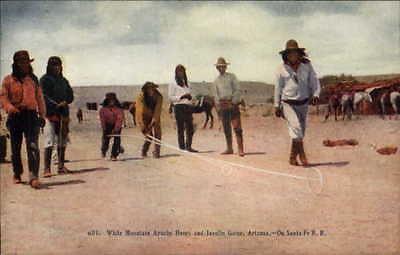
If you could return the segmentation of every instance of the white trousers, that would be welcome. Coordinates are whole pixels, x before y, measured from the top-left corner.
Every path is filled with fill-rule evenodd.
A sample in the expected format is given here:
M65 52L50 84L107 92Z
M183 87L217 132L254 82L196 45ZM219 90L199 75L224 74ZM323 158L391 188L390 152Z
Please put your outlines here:
M55 123L51 122L50 121L46 119L46 124L44 128L44 134L43 138L44 142L44 148L53 147L57 146L59 138L55 131ZM61 142L63 142L62 147L65 147L69 141L69 139L68 137Z
M287 122L289 132L289 136L293 139L295 139L299 140L304 138L305 134L306 125L306 121L308 109L308 105L307 103L302 105L291 105L284 102L282 102L284 116Z

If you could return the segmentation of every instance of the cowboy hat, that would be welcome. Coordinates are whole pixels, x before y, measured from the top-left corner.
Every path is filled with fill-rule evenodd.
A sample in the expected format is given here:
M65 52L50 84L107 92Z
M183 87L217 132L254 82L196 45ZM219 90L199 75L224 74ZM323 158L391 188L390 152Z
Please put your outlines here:
M286 42L286 49L282 51L278 52L281 54L288 53L286 52L294 50L299 51L303 51L306 49L304 48L300 48L298 45L297 41L293 39L291 39Z
M231 63L226 62L226 61L223 57L219 57L217 60L217 63L213 65L218 66L226 66L230 64Z
M34 60L35 59L30 59L30 57L28 51L24 50L20 50L20 51L15 52L13 56L13 61L15 62L23 60L28 60L29 62L33 62Z

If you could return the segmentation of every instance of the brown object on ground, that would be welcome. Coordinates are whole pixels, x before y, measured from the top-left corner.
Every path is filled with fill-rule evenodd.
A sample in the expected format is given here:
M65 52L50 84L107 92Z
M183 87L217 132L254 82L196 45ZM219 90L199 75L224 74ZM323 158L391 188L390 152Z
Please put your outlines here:
M394 154L397 152L398 148L394 146L385 146L387 147L380 148L376 150L379 154L385 155L389 155Z
M328 139L323 141L323 145L329 147L340 146L349 145L353 146L358 145L358 141L354 139L349 139L331 140Z

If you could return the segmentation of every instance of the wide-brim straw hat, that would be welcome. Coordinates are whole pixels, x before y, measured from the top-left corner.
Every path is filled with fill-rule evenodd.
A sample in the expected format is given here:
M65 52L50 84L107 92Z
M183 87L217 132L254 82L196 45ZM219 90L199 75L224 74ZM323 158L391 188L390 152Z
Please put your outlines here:
M226 66L230 64L230 63L226 61L223 57L220 57L217 59L217 63L213 65L218 66Z
M34 60L35 59L31 59L27 50L21 50L16 52L15 52L13 56L13 61L15 62L23 60L28 60L26 61L33 62Z
M291 39L286 42L286 46L285 50L279 52L280 54L284 54L290 51L305 51L305 48L303 48L299 47L297 41L293 39Z

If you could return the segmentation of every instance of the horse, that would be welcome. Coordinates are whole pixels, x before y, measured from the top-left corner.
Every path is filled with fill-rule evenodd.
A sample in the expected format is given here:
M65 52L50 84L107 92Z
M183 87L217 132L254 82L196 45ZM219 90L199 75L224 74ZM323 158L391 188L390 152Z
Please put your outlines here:
M211 120L210 123L210 129L212 129L214 124L214 117L212 113L212 109L215 108L215 101L213 97L207 95L205 96L197 96L196 99L198 100L198 104L194 107L193 113L200 113L204 112L206 115L206 119L204 123L203 128L204 129L206 128L209 120Z
M354 109L353 108L353 95L350 93L346 93L342 95L341 100L341 105L343 117L343 120L344 122L346 115L350 121L351 120Z
M337 121L337 117L339 114L340 106L341 104L339 99L339 95L338 94L334 94L330 96L328 100L328 109L327 113L325 117L325 121L327 121L331 113L334 112L335 116L335 121Z
M384 119L387 112L387 110L386 112L388 106L390 107L391 104L390 99L390 91L386 89L379 93L377 100L378 99L379 100L379 104L380 112L382 119Z
M400 114L400 92L398 91L392 91L390 94L390 101L394 110L395 115L396 114Z
M367 92L363 91L361 92L357 92L354 94L353 105L354 112L361 113L359 109L359 104L364 101L371 103L373 102L371 95Z

